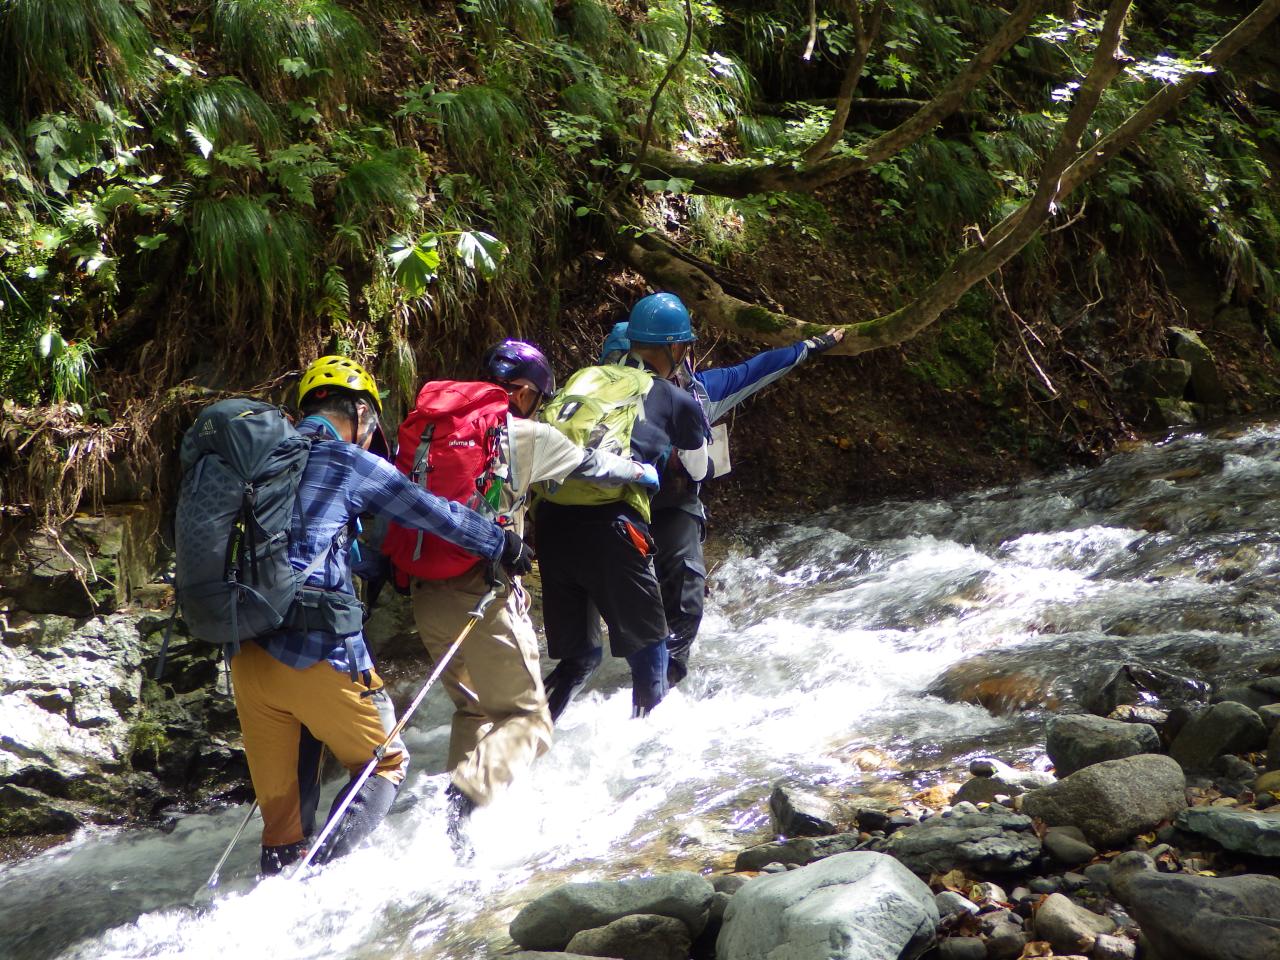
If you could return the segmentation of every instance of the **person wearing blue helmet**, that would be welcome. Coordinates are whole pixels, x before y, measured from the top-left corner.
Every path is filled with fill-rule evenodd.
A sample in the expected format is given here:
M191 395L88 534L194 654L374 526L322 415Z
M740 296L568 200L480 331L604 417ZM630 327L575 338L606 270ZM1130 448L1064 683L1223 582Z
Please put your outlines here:
M670 629L668 678L673 686L687 675L689 654L702 620L706 574L702 545L705 534L705 508L700 500L700 482L674 460L662 477L662 485L652 501L651 533L657 546L656 569L662 592L665 614ZM682 362L672 378L702 403L709 425L717 425L739 404L793 370L808 357L831 348L843 338L842 330L832 329L791 345L766 351L733 366L694 371L691 363ZM672 294L657 294L639 301L637 308L648 301L641 338L653 337L655 325L689 326L689 314L683 303ZM635 364L631 356L631 320L615 324L606 338L599 362ZM716 440L721 444L727 443L727 433ZM701 479L710 479L713 471Z
M558 503L547 498L538 506L537 529L548 653L559 662L545 680L551 716L556 720L601 662L602 654L596 623L596 609L609 626L611 651L627 660L632 672L633 713L640 717L652 710L667 692L669 671L667 645L671 637L654 562L656 547L649 529L649 511L624 502L589 505ZM708 468L706 420L698 401L671 381L695 340L687 309L673 294L656 294L637 303L630 316L630 363L652 377L642 401L642 414L633 423L629 439L631 457L664 472L671 461L678 459L685 474L701 480Z

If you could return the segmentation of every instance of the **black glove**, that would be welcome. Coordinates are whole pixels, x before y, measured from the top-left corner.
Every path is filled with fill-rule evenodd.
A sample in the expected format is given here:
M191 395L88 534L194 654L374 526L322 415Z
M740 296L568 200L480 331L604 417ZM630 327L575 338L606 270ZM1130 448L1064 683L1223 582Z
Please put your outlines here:
M823 333L807 339L803 341L809 353L814 354L823 352L833 347L838 341L836 337L829 333Z
M511 527L504 527L503 532L505 540L499 561L504 570L511 576L519 576L530 573L535 556L533 551Z

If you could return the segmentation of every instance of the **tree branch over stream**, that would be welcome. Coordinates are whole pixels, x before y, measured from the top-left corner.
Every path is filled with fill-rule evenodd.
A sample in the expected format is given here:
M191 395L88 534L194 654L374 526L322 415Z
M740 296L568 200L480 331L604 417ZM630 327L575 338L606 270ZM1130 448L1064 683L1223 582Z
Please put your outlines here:
M642 155L646 175L665 178L677 177L691 181L694 192L737 198L773 191L810 192L870 168L891 157L925 136L962 106L966 98L988 76L995 65L1027 32L1035 18L1048 6L1048 0L1023 0L998 31L957 76L936 96L899 125L859 147L854 155L831 157L798 168L790 163L760 164L741 164L692 161L671 152L650 148Z
M1139 136L1180 104L1207 73L1211 73L1254 40L1280 16L1280 0L1265 0L1200 57L1192 68L1164 87L1112 131L1091 145L1080 146L1104 92L1130 61L1119 48L1132 0L1111 0L1089 71L1074 93L1073 103L1059 136L1042 167L1033 196L988 231L978 244L956 255L942 274L911 303L884 316L844 325L845 338L831 353L854 355L905 342L932 324L973 286L1015 257L1048 221L1071 192L1098 172L1107 161L1132 144ZM762 341L777 343L814 330L814 325L727 294L715 279L681 256L674 244L652 236L622 239L618 252L653 283L681 295L706 323ZM824 160L818 168L845 160ZM878 143L895 134L891 131L872 143Z

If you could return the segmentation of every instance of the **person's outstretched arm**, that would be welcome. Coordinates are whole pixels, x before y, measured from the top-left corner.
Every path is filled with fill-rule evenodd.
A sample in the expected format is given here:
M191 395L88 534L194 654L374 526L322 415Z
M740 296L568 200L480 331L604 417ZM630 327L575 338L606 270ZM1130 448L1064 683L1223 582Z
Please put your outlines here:
M825 351L843 339L843 330L833 329L823 334L787 346L765 351L735 365L698 371L695 376L705 389L708 399L708 419L713 424L722 419L736 406L759 391L783 377L811 355Z

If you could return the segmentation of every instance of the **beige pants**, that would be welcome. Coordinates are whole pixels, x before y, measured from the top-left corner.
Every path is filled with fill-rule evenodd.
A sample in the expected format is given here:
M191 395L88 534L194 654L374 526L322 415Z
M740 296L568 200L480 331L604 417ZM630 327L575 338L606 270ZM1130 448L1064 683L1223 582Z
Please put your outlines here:
M518 584L496 598L450 662L441 679L455 705L448 759L453 783L480 806L490 803L495 793L525 771L551 744L552 726L540 673L537 640L528 612L530 598ZM478 570L443 581L415 580L411 589L416 626L429 654L438 661L449 648L468 620L468 613L487 589L482 571Z

